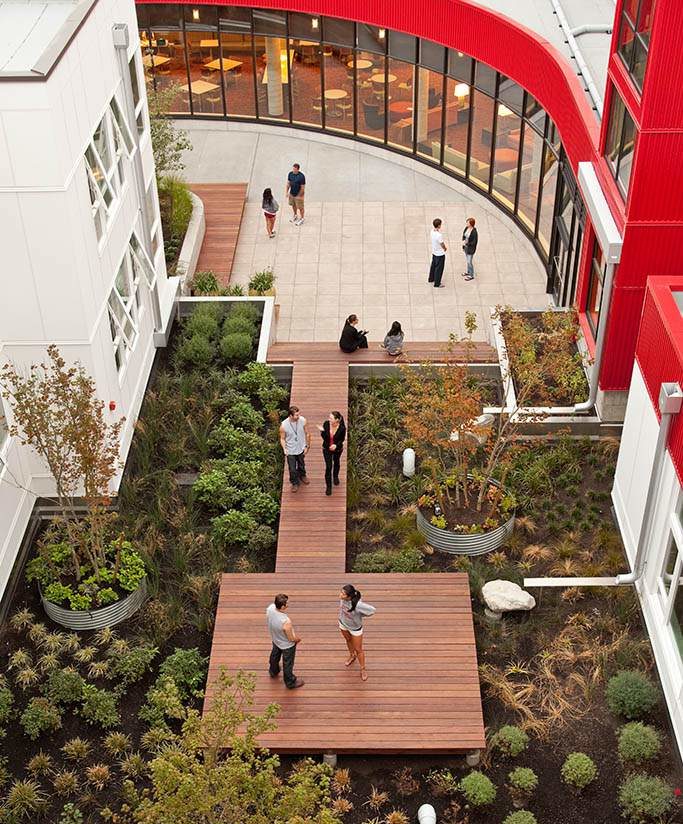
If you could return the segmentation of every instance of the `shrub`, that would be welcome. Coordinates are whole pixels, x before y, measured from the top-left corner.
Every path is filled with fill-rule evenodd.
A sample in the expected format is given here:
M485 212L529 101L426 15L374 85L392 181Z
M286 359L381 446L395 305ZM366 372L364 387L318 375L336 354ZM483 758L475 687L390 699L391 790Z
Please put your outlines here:
M132 744L130 737L124 733L118 732L110 732L104 739L104 747L109 754L115 756L120 755L131 748Z
M671 808L674 802L674 795L671 787L660 778L643 774L632 774L619 787L618 800L623 817L634 824L647 824L647 822L659 821Z
M84 819L83 814L73 803L66 803L61 812L58 824L83 824Z
M185 700L198 691L205 684L208 660L202 656L197 648L187 649L176 648L173 653L166 657L159 669L159 678L170 678L179 690L181 697Z
M116 695L106 690L100 689L92 685L86 684L83 691L81 713L88 724L97 724L106 729L116 726L120 723L120 717L118 712Z
M27 771L35 777L47 775L51 770L52 766L52 757L41 750L35 755L28 760L26 767Z
M215 348L208 338L196 332L193 336L183 339L176 351L176 359L181 367L193 367L199 369L204 369L208 368L215 356Z
M418 549L408 547L398 550L383 549L361 553L356 557L353 567L353 572L364 573L405 572L417 572L422 571L424 564L424 557Z
M254 273L249 282L249 291L257 295L263 295L264 293L273 289L275 278L272 270L268 267L262 271Z
M78 761L86 759L90 753L92 748L90 742L79 737L76 737L66 742L62 747L62 752L67 760Z
M503 824L537 824L537 819L532 813L526 810L519 810L510 814L503 820Z
M152 662L158 653L158 648L148 645L140 645L123 654L116 654L110 650L110 676L118 681L117 691L125 691L126 687L142 679L149 670Z
M88 783L100 791L108 784L111 776L109 767L105 764L99 763L90 766L86 768L86 778Z
M180 691L170 677L158 678L155 685L147 691L146 702L138 713L138 717L153 727L167 727L167 719L183 719L185 712L182 702Z
M70 667L65 668L52 671L48 677L44 690L45 695L53 702L57 704L64 704L75 703L81 699L85 682L81 675L74 669Z
M272 547L277 539L274 530L270 527L263 524L259 524L250 535L247 543L247 547L251 552L256 553L264 552Z
M579 752L575 752L568 755L561 769L562 779L570 786L578 791L582 790L595 780L598 773L596 765L591 758L584 753Z
M240 297L244 296L244 286L237 284L232 284L223 290L223 294L226 296Z
M182 327L183 337L186 338L199 334L208 339L217 339L221 328L222 313L222 308L218 303L212 302L207 302L196 305L191 315L185 319Z
M16 822L26 819L34 820L47 804L47 797L41 788L39 783L33 780L15 780L11 786L4 800L2 813L4 813L3 819L12 822Z
M503 725L491 739L491 746L499 750L504 756L511 757L515 757L519 755L528 748L529 736L519 727L512 725Z
M650 679L642 672L630 670L620 672L608 680L606 694L607 703L611 711L628 719L638 719L644 717L655 707L658 698L656 688Z
M220 469L210 469L200 473L193 487L196 498L209 509L218 510L232 509L241 501L243 492L237 487L233 485L234 477L230 477L226 472Z
M630 722L622 727L618 734L618 750L620 759L625 763L632 764L640 764L655 757L661 749L661 741L659 733L652 727L639 722Z
M257 434L235 427L227 415L222 417L218 424L212 431L209 437L209 445L221 455L229 457L233 460L251 460L261 458L264 452L264 443L262 438Z
M485 806L491 804L495 800L496 794L496 788L489 778L479 771L472 771L460 781L459 787L469 805L475 807Z
M233 484L237 487L242 490L252 487L260 487L263 481L263 477L265 473L263 463L259 460L234 460L230 458L219 458L207 462L203 471L209 471L214 469L219 470L224 473L229 484Z
M253 518L248 514L234 510L230 510L222 515L212 519L211 523L212 527L212 534L214 541L223 545L246 544L257 525Z
M220 292L220 287L214 271L208 271L200 271L195 273L192 278L191 286L194 293L201 296L208 295L216 295Z
M227 413L234 426L242 429L246 431L256 432L262 429L265 423L263 415L253 407L248 398L245 398L232 404Z
M246 490L243 502L243 508L244 512L251 516L256 522L268 524L273 524L278 516L280 506L278 501L270 495L257 489Z
M55 705L45 698L32 698L21 716L20 721L26 735L32 740L36 740L43 732L54 731L62 727L62 715L59 707Z
M253 362L248 364L244 370L237 376L237 383L240 390L247 393L252 397L256 396L261 388L277 386L277 383L271 368L263 363Z
M220 351L223 358L227 363L234 363L241 364L245 363L251 358L253 346L253 340L252 335L242 332L228 332L221 338L220 345Z
M136 590L146 575L146 571L143 559L134 548L130 542L124 541L119 541L114 543L119 554L117 581L120 587L128 592L132 592Z
M12 691L7 685L1 675L0 677L0 728L6 724L11 717L14 698Z
M181 242L187 230L192 214L192 201L189 189L182 179L168 174L158 180L158 191L165 227L164 235L169 234Z
M255 322L248 316L240 314L230 314L223 323L223 334L234 333L241 333L249 335L252 340L256 330Z
M58 796L67 796L75 794L78 790L79 783L77 773L72 770L62 770L55 772L52 781L53 787Z
M252 321L255 325L259 318L261 313L258 306L254 302L248 301L234 302L230 306L228 318L233 318L237 317L246 318Z
M508 784L513 795L528 796L532 794L536 789L538 785L538 778L535 772L531 768L523 767L518 767L509 772L508 777Z

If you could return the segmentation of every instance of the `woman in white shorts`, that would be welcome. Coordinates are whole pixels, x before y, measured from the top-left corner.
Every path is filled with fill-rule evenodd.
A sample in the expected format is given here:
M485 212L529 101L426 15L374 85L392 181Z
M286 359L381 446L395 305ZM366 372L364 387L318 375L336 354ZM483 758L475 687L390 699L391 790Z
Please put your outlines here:
M347 584L340 590L339 628L346 642L349 653L349 657L345 663L348 668L357 659L360 665L360 676L363 681L367 681L366 661L363 646L363 619L376 613L376 608L362 601L360 592L351 584Z

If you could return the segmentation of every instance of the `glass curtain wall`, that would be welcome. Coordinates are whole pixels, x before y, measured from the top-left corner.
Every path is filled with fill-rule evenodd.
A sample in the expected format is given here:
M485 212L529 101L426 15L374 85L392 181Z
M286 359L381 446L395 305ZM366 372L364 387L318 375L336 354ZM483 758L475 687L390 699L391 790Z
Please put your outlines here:
M346 20L278 10L204 5L197 7L167 4L137 6L141 48L146 75L158 90L169 89L168 110L170 114L264 120L348 135L421 158L470 183L499 203L533 239L540 254L548 263L554 238L561 144L557 129L538 102L511 79L464 53L406 34ZM623 191L627 189L633 142L632 124L620 101L614 101L607 153Z

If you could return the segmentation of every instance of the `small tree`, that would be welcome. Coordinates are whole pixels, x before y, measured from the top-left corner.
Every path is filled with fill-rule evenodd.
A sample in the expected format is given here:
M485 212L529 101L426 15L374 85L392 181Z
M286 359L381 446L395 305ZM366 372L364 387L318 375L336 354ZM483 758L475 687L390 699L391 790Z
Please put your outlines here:
M47 349L49 362L31 366L28 375L20 373L12 363L5 364L0 377L0 388L12 411L11 435L18 438L21 444L30 446L45 463L55 482L58 501L65 516L64 525L70 540L75 577L80 581L80 566L83 555L97 572L105 562L103 535L105 519L102 508L108 501L108 487L119 465L119 435L123 420L110 424L104 420L104 403L97 398L95 382L80 364L68 367L54 344ZM89 509L88 528L85 532L77 523L74 498L82 491Z
M167 114L173 109L173 103L182 93L179 85L174 83L162 88L155 88L149 79L147 85L147 91L150 119L150 133L157 178L182 171L184 167L182 160L182 151L192 150L192 144L186 132L176 127Z
M244 824L265 824L276 821L300 824L341 824L331 808L330 787L331 769L309 761L301 762L285 780L278 776L279 759L258 745L259 736L274 729L278 706L270 703L260 715L251 711L255 686L255 675L238 671L233 677L223 668L219 674L212 702L202 717L194 708L187 711L181 734L161 751L150 765L152 787L149 796L143 797L134 815L138 824L224 824L229 821Z

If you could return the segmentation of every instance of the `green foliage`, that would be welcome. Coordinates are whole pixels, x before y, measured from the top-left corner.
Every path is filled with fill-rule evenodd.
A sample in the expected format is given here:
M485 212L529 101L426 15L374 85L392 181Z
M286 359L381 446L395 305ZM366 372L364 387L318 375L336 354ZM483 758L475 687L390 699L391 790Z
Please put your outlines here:
M25 733L30 739L35 741L40 735L48 731L53 732L62 727L62 713L58 706L52 703L47 698L32 698L21 716L20 721Z
M630 722L620 729L618 735L618 750L621 761L631 765L637 765L654 758L659 752L661 748L661 738L658 732L652 727L639 722Z
M244 493L241 489L233 484L239 477L218 468L204 470L199 475L193 487L195 497L209 509L214 510L233 509L241 500Z
M0 729L6 725L12 714L14 700L14 696L6 681L3 676L0 676Z
M205 465L205 470L219 469L224 474L229 484L239 484L238 489L243 490L253 487L258 487L262 485L265 473L263 463L259 460L234 460L230 458L223 458L210 461Z
M223 326L223 334L236 333L242 333L248 335L252 340L256 330L256 326L254 322L249 316L238 313L232 313L226 317Z
M360 573L409 572L419 572L424 570L424 555L416 548L406 548L396 550L382 549L358 554L354 563L353 571Z
M220 287L214 271L199 271L194 274L191 282L192 290L195 295L204 296L219 295Z
M186 368L204 369L208 368L215 356L215 348L208 338L196 332L193 336L184 338L179 345L175 354L176 360L181 367Z
M251 552L257 554L261 553L271 548L275 543L276 539L276 535L273 529L267 525L260 524L254 529L249 538L247 545L247 549Z
M609 679L606 692L606 698L608 706L611 712L629 719L638 719L648 715L656 705L658 700L657 691L654 684L644 673L633 670L627 670L621 672Z
M77 737L69 740L61 748L65 758L71 761L81 761L86 759L89 755L92 749L90 742L88 740Z
M633 824L648 824L648 822L659 822L671 809L674 802L674 795L672 789L665 781L660 778L643 774L633 774L626 779L619 788L618 797L619 804L624 818Z
M516 757L527 749L529 741L528 735L519 727L512 725L503 725L491 739L491 746L499 750L504 756L511 757Z
M218 338L221 324L222 314L222 310L220 304L213 302L207 302L196 305L191 315L184 320L182 328L182 333L184 338L190 337L199 334L208 339L212 340Z
M562 779L570 786L578 791L582 790L595 780L598 774L597 767L591 758L584 753L580 752L575 752L568 755L562 766L561 771Z
M66 667L66 668L54 670L50 673L44 686L44 692L47 698L55 704L68 704L75 703L81 700L83 693L85 682L81 675L72 667Z
M252 335L247 333L246 332L228 332L221 337L220 346L220 352L225 362L231 364L242 364L247 362L252 355L253 345L253 339Z
M249 282L249 292L258 295L263 295L274 288L275 277L272 269L269 267L261 271L254 273Z
M216 543L223 546L242 545L246 544L249 540L251 534L257 525L255 520L248 514L234 510L230 510L223 515L213 518L211 522L212 530L212 537Z
M238 388L252 397L257 397L259 392L263 389L272 387L277 385L272 369L264 363L251 362L238 376L237 381Z
M510 787L521 794L528 795L532 794L536 789L538 785L538 778L536 774L531 768L523 767L517 767L508 773L508 783Z
M257 522L267 524L273 524L277 519L279 512L279 501L275 499L267 493L262 492L257 489L245 490L243 502L243 510Z
M461 780L459 787L469 805L473 807L480 807L492 804L496 797L496 788L489 778L479 771L474 770Z
M223 294L226 296L239 297L244 297L244 289L242 285L236 284L232 284L223 290Z
M263 429L265 423L263 415L253 407L248 398L244 397L244 400L239 400L233 403L226 414L234 426L250 432L257 432Z
M145 565L140 555L128 541L118 540L115 544L116 550L119 554L119 564L117 576L117 581L121 588L128 592L133 592L139 587L146 574Z
M187 649L175 648L174 652L165 658L159 669L159 678L170 678L178 689L183 700L187 700L190 696L196 694L204 685L206 678L208 659L200 654L197 648Z
M110 675L117 684L117 691L124 692L128 686L142 679L149 670L152 662L159 652L157 647L145 644L134 647L122 654L109 650L110 668Z
M180 690L171 677L160 677L154 686L148 690L145 703L138 713L138 717L153 727L166 727L168 720L176 720L185 718L185 710L181 696Z
M210 445L219 455L228 457L232 460L258 460L263 456L265 447L263 438L255 433L246 431L234 426L226 414L210 434L209 441Z
M84 818L83 814L74 803L69 802L64 805L61 812L58 824L83 824Z
M155 86L148 78L147 85L147 94L150 118L150 133L152 149L157 177L167 174L181 171L184 167L182 160L182 151L192 150L192 145L185 131L178 129L175 125L173 120L167 117L167 113L173 110L175 101L182 92L178 83L170 83L167 87Z
M106 729L116 726L120 723L120 717L117 705L117 699L115 694L105 690L86 683L83 690L83 696L81 710L81 714L88 724L97 724Z
M25 820L35 820L45 807L48 800L39 783L33 780L15 780L10 787L0 812L3 816L3 820L7 820L11 824Z
M537 819L532 813L526 810L519 810L510 814L503 820L503 824L537 824Z

